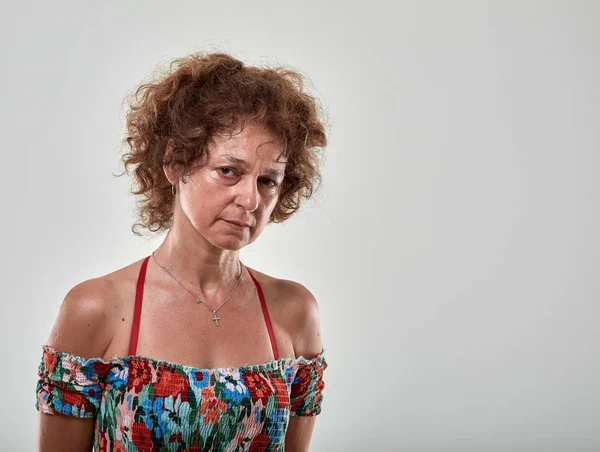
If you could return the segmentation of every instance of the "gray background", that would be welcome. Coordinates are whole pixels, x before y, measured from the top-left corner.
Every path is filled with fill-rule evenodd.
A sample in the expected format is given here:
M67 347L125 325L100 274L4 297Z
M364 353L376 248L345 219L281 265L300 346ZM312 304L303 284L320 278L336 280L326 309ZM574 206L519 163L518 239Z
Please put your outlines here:
M41 350L65 293L78 282L113 271L149 254L161 241L139 239L130 232L134 202L127 177L117 178L124 122L121 100L157 66L196 50L226 50L250 64L286 64L308 74L327 111L331 126L322 189L301 213L283 225L268 226L259 240L243 251L242 260L264 272L303 283L319 300L328 363L322 413L317 421L310 450L481 451L600 451L599 242L600 3L592 1L316 2L144 2L3 2L0 7L2 128L3 275L0 450L34 450L37 418L33 398Z

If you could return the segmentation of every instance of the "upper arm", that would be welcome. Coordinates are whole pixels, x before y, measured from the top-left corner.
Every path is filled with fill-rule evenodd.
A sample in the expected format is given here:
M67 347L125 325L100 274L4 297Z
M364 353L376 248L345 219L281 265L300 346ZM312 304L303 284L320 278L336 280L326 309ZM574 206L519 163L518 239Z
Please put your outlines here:
M288 285L286 297L289 303L289 313L287 316L289 324L288 328L293 344L295 356L302 356L309 359L318 355L322 350L322 344L319 306L315 297L306 287L299 283L290 281L285 281Z
M107 282L96 279L92 279L81 283L71 289L64 298L46 344L57 350L85 358L102 357L112 339L112 333L109 312L107 308ZM38 447L41 452L60 451L91 451L93 446L93 439L95 418L84 418L55 412L51 414L45 413L40 408L38 416ZM56 388L46 386L53 391L60 392L64 397L67 387ZM51 386L55 383L48 380L43 380L39 381Z
M287 298L291 301L290 329L296 357L302 356L308 359L312 359L321 353L323 347L321 334L320 315L318 303L313 294L305 287L298 283L292 283L290 292L294 295ZM285 449L294 452L308 451L309 445L314 427L316 416L312 415L301 416L291 415L285 439Z
M108 307L107 299L110 291L110 282L99 279L91 279L78 284L67 293L61 305L48 339L47 344L58 350L63 351L86 358L95 357L102 357L112 341L113 331L111 327L113 324L110 317L111 311Z
M316 417L314 416L291 416L289 420L288 427L285 438L285 450L291 452L307 452L309 449L309 444L311 439Z

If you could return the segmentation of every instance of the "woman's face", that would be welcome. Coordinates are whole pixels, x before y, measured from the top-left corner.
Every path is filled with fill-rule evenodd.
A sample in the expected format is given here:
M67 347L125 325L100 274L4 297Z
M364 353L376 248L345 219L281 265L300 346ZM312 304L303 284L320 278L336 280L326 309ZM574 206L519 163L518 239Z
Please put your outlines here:
M265 227L278 200L286 164L275 160L281 151L273 135L266 130L253 124L247 124L241 133L228 134L214 137L208 151L208 159L205 165L199 164L192 168L190 175L185 178L185 184L179 180L177 184L177 195L182 212L194 229L216 247L231 250L238 250L255 241ZM241 226L230 223L239 223Z

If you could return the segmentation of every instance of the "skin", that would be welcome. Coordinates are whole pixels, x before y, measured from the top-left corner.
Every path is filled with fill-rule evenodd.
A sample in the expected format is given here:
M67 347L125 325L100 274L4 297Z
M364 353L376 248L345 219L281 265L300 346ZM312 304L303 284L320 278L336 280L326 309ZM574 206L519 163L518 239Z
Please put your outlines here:
M248 123L240 133L214 137L207 160L197 165L183 183L176 168L164 166L165 175L176 188L173 226L148 263L138 344L135 354L200 368L235 367L251 363L263 363L275 359L255 286L248 273L252 272L261 285L267 303L280 358L301 356L312 358L322 350L319 307L312 293L299 283L275 278L246 266L240 267L239 251L258 239L266 226L279 197L279 188L285 174L286 163L276 160L281 151L271 133L255 125ZM72 288L64 299L47 343L57 349L87 358L100 356L104 359L128 355L136 283L143 258L134 263L104 276L85 281ZM46 415L40 413L38 442L40 451L88 451L92 449L94 419L79 419L60 414ZM297 417L291 416L284 444L288 451L307 451L315 422L315 416ZM161 266L165 268L190 291L199 297L206 306L200 306ZM223 220L246 222L248 227L235 227ZM219 327L214 323L210 309L218 309ZM235 291L231 292L242 268L242 274ZM247 164L235 163L230 160L243 159Z

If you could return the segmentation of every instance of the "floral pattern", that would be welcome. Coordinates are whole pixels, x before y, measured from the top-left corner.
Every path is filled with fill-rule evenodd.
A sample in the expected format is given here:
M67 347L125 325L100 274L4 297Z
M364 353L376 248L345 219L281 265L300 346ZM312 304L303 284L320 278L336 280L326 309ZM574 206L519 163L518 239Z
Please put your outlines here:
M94 444L95 451L147 451L154 450L177 451L272 451L283 450L285 437L290 416L313 416L321 413L322 393L324 388L323 373L327 366L324 350L314 358L284 358L266 363L227 369L201 369L139 356L116 358L105 361L99 358L86 359L43 345L43 355L38 371L39 378L36 390L36 409L47 414L59 413L84 418L96 418Z

